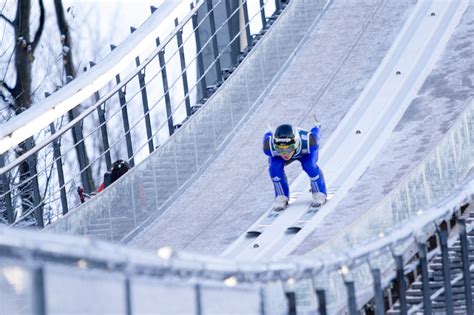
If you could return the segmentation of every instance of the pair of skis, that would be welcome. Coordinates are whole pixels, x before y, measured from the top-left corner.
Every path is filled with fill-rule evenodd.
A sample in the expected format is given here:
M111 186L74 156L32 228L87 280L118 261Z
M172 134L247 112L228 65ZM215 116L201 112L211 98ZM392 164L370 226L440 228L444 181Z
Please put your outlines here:
M301 217L286 229L286 234L294 234L299 232L314 216L321 208L323 206L319 204L312 204ZM257 237L262 234L265 229L273 223L284 210L276 210L272 209L258 224L251 229L247 231L246 236L249 238L253 238Z

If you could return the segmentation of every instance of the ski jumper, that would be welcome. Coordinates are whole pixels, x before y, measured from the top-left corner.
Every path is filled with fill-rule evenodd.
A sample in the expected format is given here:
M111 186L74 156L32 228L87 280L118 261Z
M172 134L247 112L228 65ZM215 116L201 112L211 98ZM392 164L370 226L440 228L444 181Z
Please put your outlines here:
M289 185L284 171L284 167L296 160L300 162L304 171L307 173L310 178L312 193L319 192L327 195L325 182L323 174L317 164L318 159L319 139L319 125L309 131L297 128L295 133L297 148L290 160L286 161L282 158L276 149L273 140L273 132L268 132L264 135L263 144L263 150L265 154L269 156L269 172L274 188L276 197L282 195L286 196L289 200Z

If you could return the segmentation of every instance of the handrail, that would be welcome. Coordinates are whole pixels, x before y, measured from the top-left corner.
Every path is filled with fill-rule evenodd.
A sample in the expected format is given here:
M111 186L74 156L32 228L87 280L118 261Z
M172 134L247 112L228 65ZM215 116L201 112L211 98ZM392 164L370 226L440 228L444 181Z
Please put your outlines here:
M227 258L201 255L188 253L184 251L174 251L170 248L160 248L155 255L148 252L85 237L68 236L64 235L59 239L56 234L51 233L10 229L0 226L0 248L14 248L29 255L38 254L36 260L52 261L60 257L68 257L68 263L81 259L94 261L111 270L118 269L134 270L130 266L137 265L143 267L172 269L180 265L193 274L186 277L193 277L223 280L233 275L238 276L241 282L269 281L293 279L297 280L306 278L308 274L315 275L322 271L337 270L350 266L350 262L356 262L367 257L374 257L378 255L381 248L394 246L399 242L411 238L419 240L426 238L421 231L425 227L451 216L456 209L474 197L474 176L461 187L453 193L440 204L429 209L420 216L401 227L394 229L375 239L368 240L355 249L346 249L336 253L329 253L321 257L316 255L292 256L277 260L265 260L258 262L235 261ZM0 257L7 257L11 252L0 252Z

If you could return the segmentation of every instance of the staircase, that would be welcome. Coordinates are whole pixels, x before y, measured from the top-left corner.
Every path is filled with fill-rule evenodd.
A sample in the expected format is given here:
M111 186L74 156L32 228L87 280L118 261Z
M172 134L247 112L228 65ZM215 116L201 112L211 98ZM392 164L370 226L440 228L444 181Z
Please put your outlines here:
M464 281L462 275L461 241L458 239L449 246L448 256L449 258L452 289L453 308L454 314L467 314L466 306ZM441 253L437 253L431 260L428 265L429 275L429 284L432 307L432 314L447 314L444 290L444 284L443 267ZM423 314L423 297L421 276L418 276L406 292L409 314ZM467 235L469 246L469 261L470 267L474 262L474 230L468 231ZM391 315L401 314L398 301L387 313ZM474 224L474 213L470 212L466 218L466 226ZM409 310L417 305L421 305L419 309L411 313ZM471 279L474 278L474 270L471 269ZM437 294L433 296L438 290L443 290L441 294ZM474 290L474 286L471 281L471 290ZM453 283L454 278L458 280Z

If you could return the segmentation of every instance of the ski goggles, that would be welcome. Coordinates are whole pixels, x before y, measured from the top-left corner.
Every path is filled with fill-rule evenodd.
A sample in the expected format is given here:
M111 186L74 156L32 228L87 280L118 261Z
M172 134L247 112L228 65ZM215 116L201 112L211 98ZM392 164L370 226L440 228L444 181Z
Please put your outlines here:
M292 153L296 150L296 146L295 144L283 145L275 144L275 148L278 153L281 154L288 154Z

